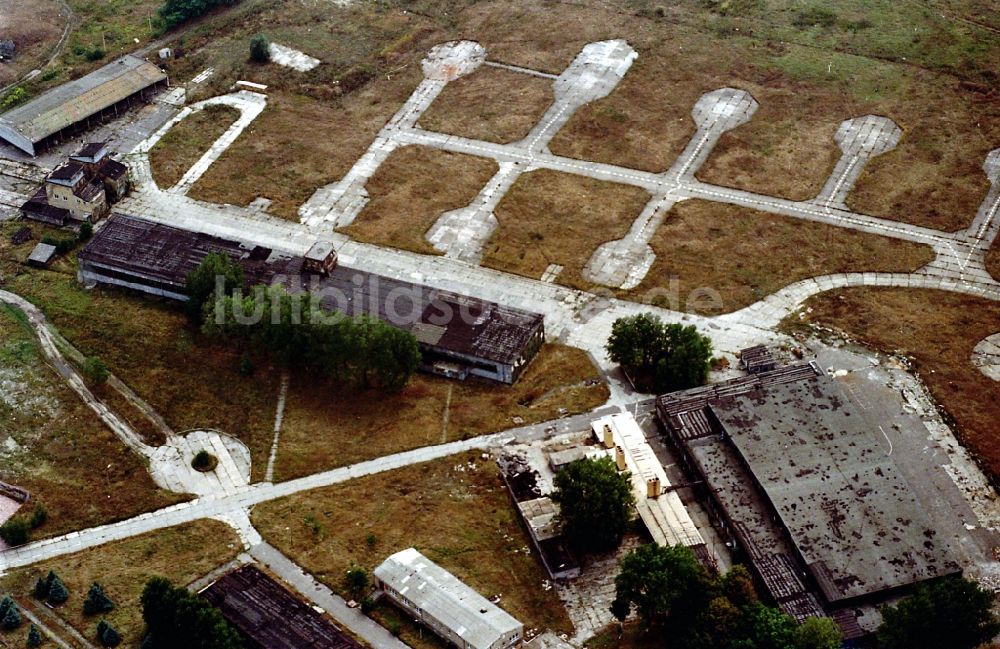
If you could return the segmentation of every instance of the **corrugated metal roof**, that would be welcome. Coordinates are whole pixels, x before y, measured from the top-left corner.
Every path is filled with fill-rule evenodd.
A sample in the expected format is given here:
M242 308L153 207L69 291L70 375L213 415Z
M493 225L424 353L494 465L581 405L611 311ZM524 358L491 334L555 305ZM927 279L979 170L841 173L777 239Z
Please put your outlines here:
M425 614L458 634L472 648L488 648L507 634L521 629L523 625L510 615L470 588L450 573L428 559L412 547L392 555L374 570L374 575L414 604Z
M36 143L65 128L101 111L134 94L168 78L157 66L133 55L126 55L85 76L52 89L33 100L0 116L0 120L32 142Z

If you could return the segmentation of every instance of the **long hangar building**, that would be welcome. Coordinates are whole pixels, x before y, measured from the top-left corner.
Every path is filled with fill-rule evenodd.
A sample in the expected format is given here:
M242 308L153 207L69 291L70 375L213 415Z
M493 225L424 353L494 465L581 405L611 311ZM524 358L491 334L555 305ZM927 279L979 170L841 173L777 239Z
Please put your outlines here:
M137 99L141 101L168 82L168 76L154 64L133 55L126 55L90 73L52 89L25 104L0 115L0 138L33 157L49 143L69 136L78 130L89 127L92 121L98 121L131 107Z
M423 354L423 370L452 378L477 376L508 384L514 383L544 342L544 316L451 292L439 290L338 265L332 246L320 241L302 257L182 229L123 214L113 214L78 255L80 280L87 285L99 283L121 286L172 299L186 300L186 277L211 252L226 254L243 268L247 286L280 282L289 292L309 291L318 296L325 309L356 315L371 315L414 334Z
M863 639L873 631L878 607L919 583L961 573L947 541L938 533L891 456L881 446L859 410L847 399L838 383L813 364L802 363L761 371L750 376L658 397L657 416L680 453L685 467L702 486L719 529L740 549L764 591L782 610L800 620L825 615L839 623L847 640Z

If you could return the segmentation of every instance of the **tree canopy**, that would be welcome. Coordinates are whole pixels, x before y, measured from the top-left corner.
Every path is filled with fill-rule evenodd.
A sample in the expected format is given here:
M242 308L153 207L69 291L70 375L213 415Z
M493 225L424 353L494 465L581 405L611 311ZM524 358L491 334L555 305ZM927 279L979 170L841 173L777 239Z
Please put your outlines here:
M264 35L258 34L251 38L249 48L250 54L250 58L257 63L265 63L269 62L271 57L270 52L270 44L268 40Z
M744 567L737 566L721 577L710 576L690 549L682 546L665 547L649 543L624 556L616 581L616 596L611 611L621 622L635 609L644 625L650 629L655 628L671 640L670 646L679 649L840 649L841 633L836 624L828 618L809 620L802 626L778 609L766 606L759 602L750 575Z
M244 278L242 268L228 256L222 253L209 253L194 270L189 273L186 279L186 289L188 300L186 307L188 317L192 323L200 323L203 318L205 305L216 292L218 282L222 285L225 294L230 295L235 289L243 287Z
M192 18L198 17L219 6L233 6L240 0L166 0L159 10L160 15L168 29L178 25Z
M1000 622L992 610L994 601L992 593L972 581L962 578L952 578L919 587L912 596L893 606L887 607L882 611L883 621L878 631L878 638L881 649L936 649L942 647L953 649L974 649L1000 633Z
M560 506L563 529L568 540L578 549L585 552L602 552L617 548L620 544L632 515L634 501L629 474L619 472L615 463L609 458L604 457L597 459L583 459L572 462L555 476L555 491L552 497Z
M664 393L699 386L707 380L712 351L711 339L700 334L693 325L666 324L653 314L641 314L616 320L606 346L609 358L622 366L636 384L637 389L647 392Z
M147 636L142 645L150 649L175 649L179 647L194 649L243 649L243 644L239 635L226 621L220 612L206 601L184 588L175 586L167 579L156 577L147 582L141 598L144 619L147 629Z

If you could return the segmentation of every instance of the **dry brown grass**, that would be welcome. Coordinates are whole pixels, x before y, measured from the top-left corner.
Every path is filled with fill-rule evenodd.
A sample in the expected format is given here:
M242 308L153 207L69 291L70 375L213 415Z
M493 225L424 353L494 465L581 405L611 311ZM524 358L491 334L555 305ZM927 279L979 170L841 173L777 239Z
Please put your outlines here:
M176 304L127 291L97 288L87 291L77 282L71 261L65 261L56 272L39 272L5 264L0 256L0 267L8 271L5 287L40 305L52 323L83 355L99 355L112 371L159 412L174 430L183 431L195 428L215 428L238 437L252 450L255 476L262 476L271 443L274 412L278 391L278 372L263 366L252 377L239 374L239 353L234 349L212 344L190 327Z
M216 521L203 520L116 542L31 566L8 575L0 583L1 587L24 603L37 607L43 606L31 597L35 581L53 569L64 582L70 593L69 602L53 610L88 639L94 639L97 621L105 618L122 634L123 646L137 647L144 630L140 601L141 592L148 580L156 576L166 577L179 585L186 585L235 557L243 548L233 529ZM91 583L98 581L117 606L105 616L84 616L82 606ZM22 630L8 639L17 638L16 646L21 646Z
M354 564L370 571L391 553L413 546L486 597L503 594L499 604L528 627L549 628L559 631L571 631L571 624L555 591L541 588L547 575L531 551L494 463L474 453L461 455L364 478L343 485L306 492L255 507L252 518L263 536L332 589L343 593L343 575Z
M553 102L552 80L484 65L471 74L449 83L419 120L419 125L429 130L499 143L509 143L524 139Z
M654 292L670 292L672 278L679 278L676 294L680 300L672 307L699 313L729 312L751 304L796 281L814 276L840 272L910 272L934 260L934 253L930 247L823 224L810 222L707 201L691 200L676 204L650 244L658 257L643 283L627 294L634 299L654 300ZM714 305L695 289L705 288L718 292L722 305Z
M37 538L52 536L129 517L183 500L181 496L159 490L148 475L144 462L111 433L98 418L46 363L35 337L20 313L5 306L0 308L0 375L5 385L0 403L0 441L14 440L15 446L5 448L3 455L3 479L28 489L33 501L45 505L50 520L33 534Z
M806 304L811 310L803 321L841 329L856 339L888 352L900 352L914 358L915 368L933 396L956 422L959 437L993 477L1000 476L1000 442L996 423L1000 417L1000 407L996 398L998 384L980 372L970 362L972 351L982 339L1000 331L1000 304L955 293L909 289L858 288L826 293L809 300ZM788 328L795 329L801 321L796 317L786 322Z
M608 396L607 388L587 355L578 349L557 345L545 345L515 385L510 387L475 379L461 382L418 374L400 394L388 395L379 392L355 393L335 389L324 382L293 380L288 393L280 447L275 468L276 480L285 480L397 452L510 428L515 425L513 418L520 417L526 424L558 418L560 407L574 413L587 411L604 403Z
M540 170L521 175L494 211L500 226L485 247L484 266L538 279L550 264L559 264L565 268L556 281L572 287L588 288L589 284L581 276L584 265L600 244L624 236L651 196L643 189L547 170Z
M154 180L161 189L172 188L194 164L207 152L210 147L240 116L239 111L231 106L212 104L189 116L172 127L152 149L149 154L150 164Z
M340 230L360 241L399 248L425 254L437 254L424 237L426 232L443 212L467 206L499 168L493 160L448 152L421 146L406 146L393 152L366 184L371 200L353 223Z
M20 0L0 0L0 30L3 34L3 38L9 38L15 41L17 52L14 60L0 64L0 86L4 86L13 82L28 72L37 68L47 60L58 42L66 19L60 15L58 0L38 0L31 2Z

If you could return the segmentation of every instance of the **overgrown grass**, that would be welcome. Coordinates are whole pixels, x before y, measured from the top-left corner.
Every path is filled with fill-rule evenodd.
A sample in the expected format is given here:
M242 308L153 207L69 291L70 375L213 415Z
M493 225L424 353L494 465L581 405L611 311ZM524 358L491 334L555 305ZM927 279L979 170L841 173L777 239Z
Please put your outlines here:
M154 180L161 189L168 189L174 186L192 166L207 152L210 147L240 116L240 112L231 106L211 104L185 118L171 128L150 151L149 157Z
M343 581L346 570L354 564L369 572L390 554L413 546L486 597L501 596L498 604L530 628L550 628L557 631L571 631L571 624L555 591L542 588L546 573L532 553L493 461L473 452L362 479L343 485L308 492L256 506L251 517L263 536L332 589L346 595Z
M293 380L288 393L275 475L276 480L285 480L348 464L418 447L437 444L514 427L518 421L527 424L556 418L563 413L585 412L607 401L608 390L587 355L580 350L558 345L545 345L514 386L508 387L473 379L463 382L418 374L402 392L389 396L379 392L334 392L326 384L306 379Z
M180 585L186 585L235 557L243 548L233 529L219 522L204 520L158 531L51 560L11 573L0 580L0 587L6 593L12 593L21 603L37 610L45 605L32 598L35 581L53 569L64 582L70 593L69 602L52 610L91 641L95 641L97 622L105 618L118 630L123 639L123 646L138 647L144 628L141 612L140 597L146 582L154 576L163 576ZM115 609L106 615L88 616L83 614L82 605L91 584L97 580L115 604ZM7 640L21 646L24 629L7 636Z

